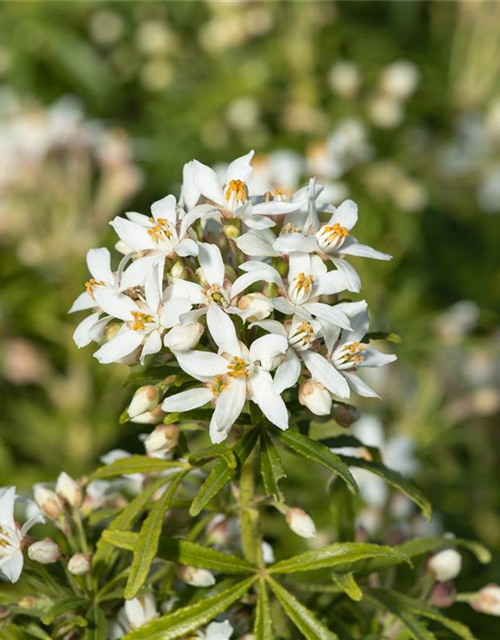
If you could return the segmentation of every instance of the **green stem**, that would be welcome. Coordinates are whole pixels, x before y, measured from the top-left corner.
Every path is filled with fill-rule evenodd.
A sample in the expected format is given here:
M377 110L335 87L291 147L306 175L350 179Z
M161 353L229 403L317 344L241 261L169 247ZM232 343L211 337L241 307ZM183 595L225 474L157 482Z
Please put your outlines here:
M258 563L260 567L264 566L262 554L262 541L258 529L258 511L252 503L254 495L255 486L254 475L254 463L255 457L252 453L244 464L242 468L240 480L240 498L239 496L240 509L242 544L244 556L249 562Z

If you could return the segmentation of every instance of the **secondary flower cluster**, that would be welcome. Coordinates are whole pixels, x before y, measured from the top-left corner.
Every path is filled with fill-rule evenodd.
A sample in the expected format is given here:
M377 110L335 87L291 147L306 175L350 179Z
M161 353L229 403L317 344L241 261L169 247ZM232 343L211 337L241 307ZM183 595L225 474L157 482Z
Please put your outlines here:
M73 338L80 348L94 341L100 345L94 356L102 363L144 364L147 357L163 352L162 361L177 362L184 375L174 394L168 391L161 408L166 412L185 412L210 404L214 409L209 426L212 442L223 442L248 401L255 403L270 422L281 429L288 429L288 411L282 396L284 391L298 386L299 401L317 415L328 415L332 409L332 397L347 400L351 391L370 398L378 395L356 374L359 367L378 367L396 359L369 346L365 337L368 330L367 303L338 300L343 291L359 293L361 284L357 271L344 257L357 256L389 261L390 256L359 243L351 233L358 219L357 205L349 199L336 208L321 201L322 187L313 180L292 195L275 189L255 196L250 189L253 151L229 164L223 177L195 159L184 166L182 193L179 201L171 194L151 205L151 216L131 212L110 222L120 238L115 248L124 255L116 271L112 269L110 252L104 248L90 250L87 261L91 277L70 311L93 310L77 327Z

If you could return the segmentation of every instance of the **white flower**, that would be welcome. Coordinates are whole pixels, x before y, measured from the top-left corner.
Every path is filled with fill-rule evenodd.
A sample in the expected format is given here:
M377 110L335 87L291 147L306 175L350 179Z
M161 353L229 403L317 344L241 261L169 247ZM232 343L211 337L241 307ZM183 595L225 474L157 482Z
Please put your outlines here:
M14 506L16 498L16 488L12 486L0 489L0 572L12 583L17 582L21 574L24 562L22 550L25 537L30 528L36 524L44 522L44 518L41 514L37 514L27 520L20 529L14 519Z
M438 553L431 557L428 563L429 568L432 573L438 582L446 582L457 577L460 572L462 565L462 559L460 554L454 549L447 549Z
M229 640L233 633L233 629L229 621L225 621L220 623L217 622L213 622L208 625L205 631L198 631L196 635L196 640Z
M273 365L276 357L285 353L288 347L287 339L282 336L268 335L255 340L249 348L239 342L233 322L218 305L212 304L208 308L207 323L212 337L219 349L219 354L204 351L178 352L174 353L181 368L192 377L204 383L204 387L191 389L166 398L161 408L168 412L183 412L202 406L215 400L215 408L210 424L210 435L213 442L218 443L226 438L232 425L242 412L247 396L256 403L270 422L282 429L288 429L288 416L286 407L280 395L275 393L272 388L272 378L269 372Z
M296 534L301 537L308 539L314 538L316 535L316 529L315 524L311 517L303 510L299 508L291 508L286 515L286 521L291 530Z

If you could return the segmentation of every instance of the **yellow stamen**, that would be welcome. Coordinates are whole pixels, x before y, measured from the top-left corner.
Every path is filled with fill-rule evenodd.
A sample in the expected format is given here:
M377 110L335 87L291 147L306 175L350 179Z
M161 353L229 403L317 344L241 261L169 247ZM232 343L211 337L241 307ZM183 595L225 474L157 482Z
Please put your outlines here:
M152 228L147 231L148 235L152 238L154 242L158 243L162 240L166 239L170 239L172 236L172 232L170 228L170 224L167 219L159 218L155 221L155 219L151 217L150 221L153 223L157 222Z
M93 278L90 278L85 284L85 288L88 294L94 299L95 299L94 294L95 288L98 286L104 286L104 281L97 281Z
M154 322L153 317L142 312L136 311L131 311L131 315L133 316L134 320L132 324L132 329L135 331L140 331L145 330L146 323L150 323Z
M304 273L300 272L294 279L294 283L298 291L304 289L307 294L309 294L311 290L314 280L314 276L310 275L306 277Z
M228 203L234 193L236 201L242 204L246 202L248 193L246 183L241 180L231 180L228 184L225 191L225 198Z
M227 383L224 382L224 376L220 375L214 378L213 382L209 385L210 389L215 397L219 396L222 391L227 388Z
M234 356L228 366L228 375L234 378L248 378L247 364L242 358Z
M346 227L342 227L339 223L336 223L332 226L325 226L323 230L323 234L327 234L327 242L333 243L339 238L344 238L350 234Z

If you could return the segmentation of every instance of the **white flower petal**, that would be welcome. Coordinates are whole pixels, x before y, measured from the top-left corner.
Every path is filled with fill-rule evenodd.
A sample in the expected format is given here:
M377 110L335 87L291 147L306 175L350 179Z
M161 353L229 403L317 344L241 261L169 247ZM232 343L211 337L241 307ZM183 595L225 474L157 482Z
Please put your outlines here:
M142 350L140 360L143 365L145 361L145 358L149 355L156 354L161 350L162 344L161 336L159 331L153 331L146 340L146 341Z
M120 291L124 291L127 289L141 285L143 285L154 266L157 257L157 255L142 257L132 262L132 263L122 274L120 285Z
M288 341L284 336L273 334L269 334L256 339L250 347L249 354L250 361L254 362L258 361L265 362L280 354L286 353L288 346Z
M189 238L186 238L179 243L179 245L174 249L178 256L183 257L190 256L194 256L198 255L198 244L193 240Z
M370 367L380 367L395 361L397 360L397 356L393 354L386 354L374 348L365 348L362 353L363 359L357 366Z
M125 215L130 221L140 225L146 228L150 228L151 224L150 217L140 213L134 212L126 212Z
M0 526L7 529L14 531L16 527L14 519L14 505L16 497L16 488L12 486L1 489L0 500Z
M197 190L206 198L220 205L224 206L224 198L223 191L218 178L214 170L207 166L196 160L192 161L193 178L194 184Z
M199 262L205 278L209 284L215 284L222 286L224 278L224 264L220 250L216 245L207 243L199 243L199 255L198 253Z
M301 362L291 347L287 352L284 360L278 367L274 375L273 388L274 393L281 394L285 389L293 387L296 383L301 373Z
M346 200L338 206L328 224L337 223L349 230L351 230L355 225L358 218L358 208L356 203L351 200Z
M345 371L344 370L343 374L347 381L350 387L359 395L366 397L380 398L380 396L360 378L356 374Z
M348 291L356 293L360 291L361 287L361 280L355 268L351 264L344 260L340 258L332 257L332 261L338 270L344 277L345 285Z
M318 247L317 239L313 236L307 236L307 237L300 233L284 233L278 237L273 246L274 249L286 254L294 252L303 252L308 253L316 251Z
M193 304L200 304L203 298L202 293L202 288L199 284L176 278L169 278L169 285L165 291L164 298L166 300L177 298L180 298L188 300Z
M254 155L254 150L251 150L249 153L236 159L229 164L226 174L226 182L228 183L232 180L240 180L246 183L248 182L252 172L251 161Z
M185 209L189 211L195 207L201 195L194 182L193 167L193 160L184 165L183 170L183 181L181 197L181 201Z
M271 201L267 202L263 202L253 205L252 212L255 215L272 215L289 214L300 209L303 203L291 201Z
M349 235L338 251L342 254L363 257L387 261L392 259L391 255L378 251L366 245L360 244L356 239Z
M87 310L92 308L96 306L96 302L89 293L85 291L77 297L77 298L68 312L68 313L72 313L83 310Z
M237 336L235 327L232 321L226 313L216 304L210 304L207 314L207 323L210 333L221 352L226 353L232 356L241 356L241 349Z
M253 257L277 257L281 255L280 251L273 248L273 242L275 241L275 237L272 231L266 229L258 234L255 230L251 230L235 239L235 243L240 250L247 255ZM271 235L271 237L264 235L266 231Z
M129 355L138 347L143 343L143 336L136 332L125 327L124 330L120 331L117 335L99 349L93 356L102 364L108 364L119 360Z
M345 329L350 330L351 324L349 319L344 312L337 310L335 306L331 306L323 303L308 303L303 305L306 310L320 319Z
M166 256L163 254L158 256L147 276L145 283L145 294L146 302L149 308L153 313L157 312L160 302L162 294L164 268Z
M149 235L144 227L135 223L120 217L117 217L109 223L115 230L119 237L130 249L138 251L149 249L155 249L158 247Z
M87 254L87 264L90 272L95 280L99 282L102 281L108 284L112 284L114 280L113 274L111 268L111 258L109 250L105 248L90 249Z
M230 297L232 298L236 296L254 283L259 281L272 282L278 285L282 284L281 276L276 271L275 273L266 269L259 271L250 271L237 278L231 287L230 292Z
M176 209L176 198L172 195L167 195L167 196L155 202L151 206L151 211L153 218L157 221L160 219L166 219L173 226L175 226L177 220Z
M101 313L96 313L87 317L81 322L77 326L73 334L73 339L78 348L82 348L86 346L92 342L92 338L90 334L91 329L93 328L98 321Z
M178 298L173 298L164 303L160 320L162 327L169 329L178 324L179 324L181 315L190 311L191 309L191 305L190 300Z
M203 204L192 208L182 217L179 234L179 237L183 238L189 229L198 219L202 219L208 216L220 215L219 209L215 209L213 205ZM199 193L197 197L199 197Z
M318 278L313 289L313 296L322 295L331 295L346 290L346 283L344 275L340 270L333 270L322 275Z
M0 561L0 571L12 584L18 581L22 571L23 565L23 555L21 550L17 550L5 557Z
M289 268L288 277L289 283L297 276L301 273L305 274L307 277L311 272L311 257L308 253L300 252L294 252L290 254L289 261Z
M340 398L348 398L350 394L348 385L342 374L339 373L332 364L319 354L309 350L301 353L302 357L307 368L315 379L320 382L331 392Z
M166 398L162 404L162 410L169 413L189 411L193 409L198 408L210 402L213 396L212 391L208 388L202 387L185 391Z
M250 329L256 326L260 327L269 332L288 338L288 333L284 327L279 321L270 319L268 320L264 320L251 323L249 326Z
M268 373L260 369L251 377L252 400L258 405L262 412L269 421L280 429L284 430L288 429L288 415L286 406L280 395L275 393L272 388L272 376Z
M96 302L96 306L100 307L104 312L113 317L126 321L132 320L131 312L139 309L136 304L136 303L127 296L120 294L118 295L108 289L97 288L94 293Z
M210 437L213 443L219 443L225 440L233 424L242 412L246 398L246 380L242 378L231 380L229 385L221 392L217 399L215 409L210 424Z
M225 359L218 355L213 353L200 351L191 351L189 352L175 352L175 356L181 368L189 375L203 382L210 382L213 377L227 373L227 367L228 363Z
M365 300L355 303L342 303L336 306L345 313L349 318L351 327L349 331L343 332L340 340L341 344L350 341L361 341L368 331L369 325L369 318L366 310L367 305Z

